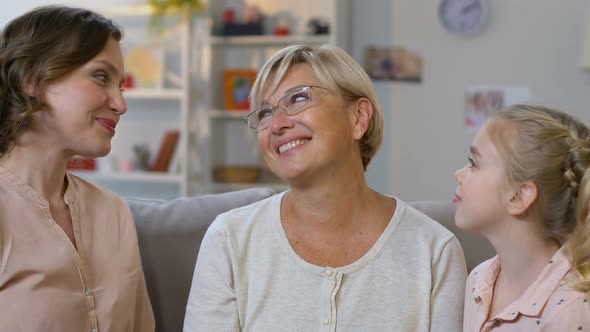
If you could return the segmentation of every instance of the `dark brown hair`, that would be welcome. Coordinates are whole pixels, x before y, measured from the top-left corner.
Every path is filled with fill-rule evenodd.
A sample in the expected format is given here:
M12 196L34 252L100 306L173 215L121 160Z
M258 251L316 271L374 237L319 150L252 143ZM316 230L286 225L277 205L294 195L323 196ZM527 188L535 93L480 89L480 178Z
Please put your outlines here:
M102 51L110 38L120 41L122 37L122 31L115 23L101 15L86 9L63 6L43 6L30 11L9 22L0 35L0 157L7 152L21 133L30 127L32 115L44 105L40 91L44 84L67 75L92 59ZM34 91L32 96L25 90Z

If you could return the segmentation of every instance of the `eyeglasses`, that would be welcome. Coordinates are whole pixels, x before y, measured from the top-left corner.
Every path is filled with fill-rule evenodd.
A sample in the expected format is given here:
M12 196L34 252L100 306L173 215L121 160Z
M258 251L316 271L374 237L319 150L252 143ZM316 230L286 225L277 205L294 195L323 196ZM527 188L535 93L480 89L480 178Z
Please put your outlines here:
M312 93L312 89L318 89L329 90L325 88L317 86L303 86L291 92L280 98L276 106L264 105L253 111L248 114L245 119L249 127L260 131L269 127L271 117L275 110L279 110L284 114L289 116L294 115L304 110L310 104L318 99L317 96Z

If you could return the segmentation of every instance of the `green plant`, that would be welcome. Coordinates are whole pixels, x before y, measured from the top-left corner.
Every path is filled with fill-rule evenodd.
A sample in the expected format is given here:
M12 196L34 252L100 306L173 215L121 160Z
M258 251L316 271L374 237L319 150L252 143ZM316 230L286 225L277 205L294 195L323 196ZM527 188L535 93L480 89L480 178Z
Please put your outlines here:
M148 3L152 9L152 13L150 21L151 27L155 30L160 30L165 15L171 13L180 14L183 19L189 19L193 14L202 12L205 8L205 3L201 0L148 0Z

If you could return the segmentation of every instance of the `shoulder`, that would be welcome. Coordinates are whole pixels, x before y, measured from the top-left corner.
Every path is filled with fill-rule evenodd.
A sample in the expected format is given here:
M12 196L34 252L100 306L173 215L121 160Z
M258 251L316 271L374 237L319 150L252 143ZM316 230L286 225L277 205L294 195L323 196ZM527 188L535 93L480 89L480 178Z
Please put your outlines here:
M474 268L469 274L467 280L467 284L476 284L478 280L487 278L493 273L495 269L499 268L499 260L497 256L495 256L481 263Z
M89 208L93 207L102 208L107 207L112 210L117 211L123 210L130 213L129 207L122 197L108 189L90 182L78 176L68 173L67 174L69 184L74 192L75 198L76 201L83 200L85 208Z
M250 204L227 211L218 215L209 228L207 233L212 234L221 234L238 236L270 228L270 222L280 215L280 205L282 197L284 193L281 193Z
M414 241L418 240L424 242L444 246L448 244L455 245L460 245L454 234L445 227L425 214L403 200L396 198L398 206L396 213L400 212L400 230L406 232L414 234Z
M585 293L575 290L564 284L557 289L552 295L546 305L544 312L546 310L545 327L552 331L576 331L581 330L583 331L590 330L590 292Z

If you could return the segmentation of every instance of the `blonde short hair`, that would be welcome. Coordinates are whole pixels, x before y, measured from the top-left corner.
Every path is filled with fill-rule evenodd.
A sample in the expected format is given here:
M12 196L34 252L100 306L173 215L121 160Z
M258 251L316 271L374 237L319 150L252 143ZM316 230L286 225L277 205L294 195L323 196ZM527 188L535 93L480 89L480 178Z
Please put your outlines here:
M263 99L263 93L267 92L274 93L290 68L297 64L305 64L309 65L322 86L339 95L346 102L352 102L362 97L366 98L372 103L373 113L368 129L360 141L360 150L363 166L365 170L381 145L383 137L384 116L382 107L379 102L371 80L362 67L349 55L339 47L327 45L323 45L318 47L305 45L293 45L282 49L272 56L263 66L259 72L251 90L250 97L251 110L260 107Z

